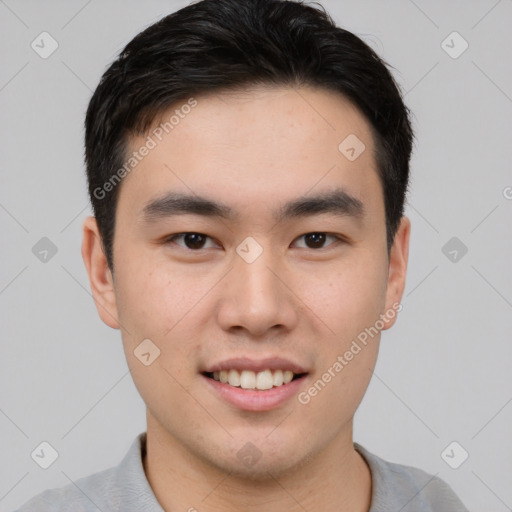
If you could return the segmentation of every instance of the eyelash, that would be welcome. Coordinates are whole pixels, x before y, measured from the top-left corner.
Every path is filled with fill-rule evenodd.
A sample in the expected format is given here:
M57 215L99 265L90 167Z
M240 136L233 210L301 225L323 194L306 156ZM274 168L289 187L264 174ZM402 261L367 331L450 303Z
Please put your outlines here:
M212 238L202 233L196 232L185 232L172 235L164 239L163 243L165 244L176 243L175 239L179 238L183 239L184 236L189 235L199 235L208 239L212 240ZM316 234L326 235L326 237L330 237L341 243L346 243L347 239L339 235L336 235L325 232L319 232L315 231L313 232L309 232L299 236L299 237L294 240L297 240L306 236ZM187 251L194 252L198 252L204 249L204 247L197 249L191 249L177 244L183 249ZM307 247L303 247L304 249L319 250L328 248L334 244L332 243L326 247L314 248Z

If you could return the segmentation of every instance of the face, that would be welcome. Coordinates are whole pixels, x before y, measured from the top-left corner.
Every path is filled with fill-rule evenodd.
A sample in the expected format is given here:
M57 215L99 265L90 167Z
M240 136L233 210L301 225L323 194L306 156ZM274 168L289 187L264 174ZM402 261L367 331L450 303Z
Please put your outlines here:
M408 242L408 221L404 218L388 259L382 187L376 169L374 146L369 126L358 110L338 94L318 89L257 88L249 91L195 97L196 104L163 137L156 125L149 134L156 144L122 182L117 209L114 245L114 277L108 271L93 218L86 220L83 250L99 312L106 324L121 330L125 353L134 381L147 406L148 430L187 453L189 458L223 470L257 478L273 471L291 471L337 444L351 443L352 419L366 389L377 357L380 331L393 325L404 285ZM147 144L147 135L131 141L132 152Z

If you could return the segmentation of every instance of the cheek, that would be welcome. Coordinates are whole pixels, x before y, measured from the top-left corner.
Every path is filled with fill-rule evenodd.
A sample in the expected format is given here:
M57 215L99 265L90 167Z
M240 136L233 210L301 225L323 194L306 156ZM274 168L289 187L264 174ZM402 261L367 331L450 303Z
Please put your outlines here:
M121 285L116 288L116 293L119 316L129 332L134 331L138 334L159 337L173 328L173 327L192 305L197 295L195 287L187 286L183 277L177 272L163 266L157 266L153 261L144 266L140 257L131 259L139 265L119 265L119 281Z
M150 409L155 411L164 404L174 411L179 406L182 389L179 384L187 382L194 368L195 360L194 355L199 349L197 338L190 329L195 324L194 319L195 308L201 297L201 290L191 291L183 278L177 279L169 272L161 272L156 268L148 272L125 268L121 280L123 284L118 291L118 307L120 320L123 326L122 335L124 352L136 387ZM146 365L142 354L150 352L150 364ZM150 345L142 345L143 340L151 340ZM148 347L141 350L141 346Z
M384 307L387 276L386 264L375 263L377 258L360 254L352 263L329 277L328 286L324 286L323 309L317 309L322 313L322 317L335 333L322 356L321 361L311 393L323 396L317 400L317 412L320 416L327 414L337 416L339 425L349 421L359 404L368 386L377 357L380 337L380 332L375 330L375 326Z
M151 339L160 350L159 360L168 369L181 374L186 372L186 361L195 361L191 354L199 349L197 335L190 330L201 324L199 316L203 314L203 298L212 286L211 279L201 275L196 271L193 276L166 265L159 265L154 263L146 265L149 270L143 271L144 265L119 267L119 282L122 283L116 290L119 318L122 325L122 335L127 359L134 359L133 350L145 339Z
M385 274L374 267L368 267L363 271L353 266L350 271L340 272L331 278L328 285L323 285L321 295L310 299L317 309L318 315L333 332L322 339L323 346L311 384L302 396L302 403L308 402L308 413L317 416L319 421L326 417L332 418L333 422L326 429L334 435L339 428L351 420L364 395L370 381L377 357L381 332L375 331L375 326L383 307L385 299L384 287Z
M315 271L303 272L299 289L303 290L304 301L321 320L343 339L356 335L361 330L374 324L384 306L387 275L387 270L383 265L376 263L375 258L366 258L362 254L348 260L332 265L327 265L322 269L319 265Z

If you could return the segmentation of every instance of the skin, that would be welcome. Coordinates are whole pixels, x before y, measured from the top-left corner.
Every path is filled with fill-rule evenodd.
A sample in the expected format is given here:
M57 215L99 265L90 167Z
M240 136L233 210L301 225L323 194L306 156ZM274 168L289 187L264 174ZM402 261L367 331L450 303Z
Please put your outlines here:
M110 327L121 330L125 353L135 384L147 406L147 454L143 467L158 500L165 510L234 511L368 511L371 499L371 474L363 458L353 449L353 416L369 384L378 351L380 332L305 406L294 396L272 411L243 411L224 401L210 389L200 371L208 365L233 357L287 357L309 370L299 391L307 390L346 351L357 336L400 301L405 284L410 228L409 219L403 217L388 258L382 185L377 176L370 125L352 104L336 93L316 88L259 87L248 90L197 97L198 105L123 179L117 208L114 244L114 275L108 267L94 217L84 221L82 253L100 317ZM164 219L149 225L140 215L147 202L169 191L198 194L225 203L240 214L236 221L187 214ZM274 222L272 211L291 199L328 192L340 187L363 203L365 213L360 219L323 214ZM349 161L337 148L348 134L355 134L367 147L355 161ZM134 355L134 349L147 337L162 351L152 365L144 366ZM250 265L236 253L236 248L248 235L257 240L264 252ZM187 248L184 239L162 242L167 236L186 232L202 233L210 237L201 250ZM249 468L236 454L249 441L261 452L261 458ZM321 232L344 237L344 242L328 236L322 248L309 247L303 234ZM131 140L134 151L144 143L145 136ZM391 328L396 317L385 322L383 329Z

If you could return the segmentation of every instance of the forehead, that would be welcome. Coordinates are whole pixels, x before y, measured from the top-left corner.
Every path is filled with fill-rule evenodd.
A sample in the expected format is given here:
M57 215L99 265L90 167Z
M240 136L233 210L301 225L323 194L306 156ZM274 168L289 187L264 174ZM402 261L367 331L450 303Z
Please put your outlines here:
M174 191L215 198L233 206L234 210L250 212L258 204L261 211L272 202L272 211L287 199L343 186L350 195L376 203L382 194L376 168L373 140L370 125L355 106L338 93L315 88L255 87L244 91L215 93L195 97L176 104L159 118L145 135L132 138L130 142L130 155L149 143L152 148L125 177L119 201L142 209L149 199Z

